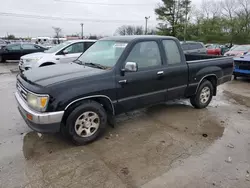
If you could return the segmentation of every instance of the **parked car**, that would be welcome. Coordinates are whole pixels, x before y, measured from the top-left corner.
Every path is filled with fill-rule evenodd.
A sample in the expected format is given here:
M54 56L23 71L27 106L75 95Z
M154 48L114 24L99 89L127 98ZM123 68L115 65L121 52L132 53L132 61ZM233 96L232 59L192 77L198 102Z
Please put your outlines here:
M0 62L3 62L7 60L19 60L21 56L32 53L37 52L42 52L46 50L46 48L42 46L36 44L28 43L16 43L14 44L10 44L4 47L0 50Z
M181 46L185 54L191 53L202 54L207 54L207 51L203 43L201 42L197 42L187 41L185 42L181 42Z
M237 77L250 77L250 52L245 55L240 57L238 57L234 58L234 65L235 63L234 70L234 78L237 79Z
M7 44L4 40L0 39L0 49L1 49L7 45Z
M221 45L217 44L211 44L207 46L206 45L207 50L207 54L212 55L221 55L222 53L221 49Z
M217 86L231 80L233 69L233 59L230 57L210 56L206 55L190 54L184 55L179 42L176 38L172 37L154 36L121 36L101 39L84 53L73 63L58 65L25 71L21 74L17 76L17 91L15 94L18 104L18 109L28 125L34 130L38 132L57 132L61 131L72 139L76 144L85 144L98 138L104 131L106 127L107 121L112 124L114 116L128 111L149 106L170 100L180 98L190 98L191 103L194 107L199 109L207 107L212 99L216 94Z
M226 56L242 56L248 53L249 51L250 53L250 45L238 45L233 47L230 49L231 50L227 52L223 55Z
M49 49L44 52L30 54L28 55L22 56L19 63L19 67L20 71L23 71L28 70L34 68L63 63L67 63L71 62L76 59L85 51L97 41L95 40L75 40L71 41L67 41L58 45L55 46Z

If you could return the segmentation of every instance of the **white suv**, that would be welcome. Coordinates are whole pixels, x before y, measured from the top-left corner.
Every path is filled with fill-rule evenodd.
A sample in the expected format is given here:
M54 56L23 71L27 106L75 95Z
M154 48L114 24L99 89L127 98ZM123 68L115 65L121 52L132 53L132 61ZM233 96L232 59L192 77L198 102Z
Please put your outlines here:
M76 59L91 46L97 41L95 40L75 40L73 41L67 41L58 45L55 46L44 52L34 53L22 56L20 59L19 66L20 71L22 71L29 70L33 68L51 65L61 63L68 63L73 61Z

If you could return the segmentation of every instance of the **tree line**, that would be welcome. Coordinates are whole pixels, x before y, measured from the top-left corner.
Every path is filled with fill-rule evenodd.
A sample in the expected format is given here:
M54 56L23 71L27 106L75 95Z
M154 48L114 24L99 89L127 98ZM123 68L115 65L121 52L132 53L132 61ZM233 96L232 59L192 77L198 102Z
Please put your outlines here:
M211 0L203 0L200 6L193 6L191 0L161 0L161 2L155 10L159 23L156 29L153 29L153 32L148 34L154 34L175 36L180 40L190 40L201 41L207 43L224 43L245 44L250 43L250 0L223 0L219 1ZM143 34L144 31L142 26L123 26L117 29L116 34L124 35Z

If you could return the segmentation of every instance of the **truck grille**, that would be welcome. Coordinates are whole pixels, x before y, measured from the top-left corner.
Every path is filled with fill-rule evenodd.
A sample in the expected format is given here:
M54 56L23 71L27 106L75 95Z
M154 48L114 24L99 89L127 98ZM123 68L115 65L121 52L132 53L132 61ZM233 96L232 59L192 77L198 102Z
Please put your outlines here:
M246 70L250 70L250 62L242 61L235 61L235 66L237 69Z
M18 91L18 92L25 101L27 100L27 93L28 93L26 89L19 83L17 82L16 86Z

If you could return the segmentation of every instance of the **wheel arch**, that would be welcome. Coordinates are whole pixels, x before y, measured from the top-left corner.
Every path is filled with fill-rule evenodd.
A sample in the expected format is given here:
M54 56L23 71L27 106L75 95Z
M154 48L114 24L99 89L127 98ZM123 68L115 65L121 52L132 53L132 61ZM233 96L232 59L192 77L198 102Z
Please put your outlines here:
M213 86L213 95L216 96L217 92L218 78L215 74L208 74L210 75L205 75L205 76L200 79L202 80L200 80L195 93L196 94L201 84L204 80L207 80L211 82Z
M115 115L115 111L114 106L111 99L107 96L103 95L96 95L92 96L89 96L77 99L71 102L66 106L64 110L65 110L65 114L63 118L63 120L66 120L69 114L68 112L69 112L74 109L80 105L84 102L88 100L92 100L99 103L101 105L102 105L106 112L111 115Z
M57 63L51 62L44 62L46 63L42 63L42 64L38 66L41 67L51 65L55 65Z

